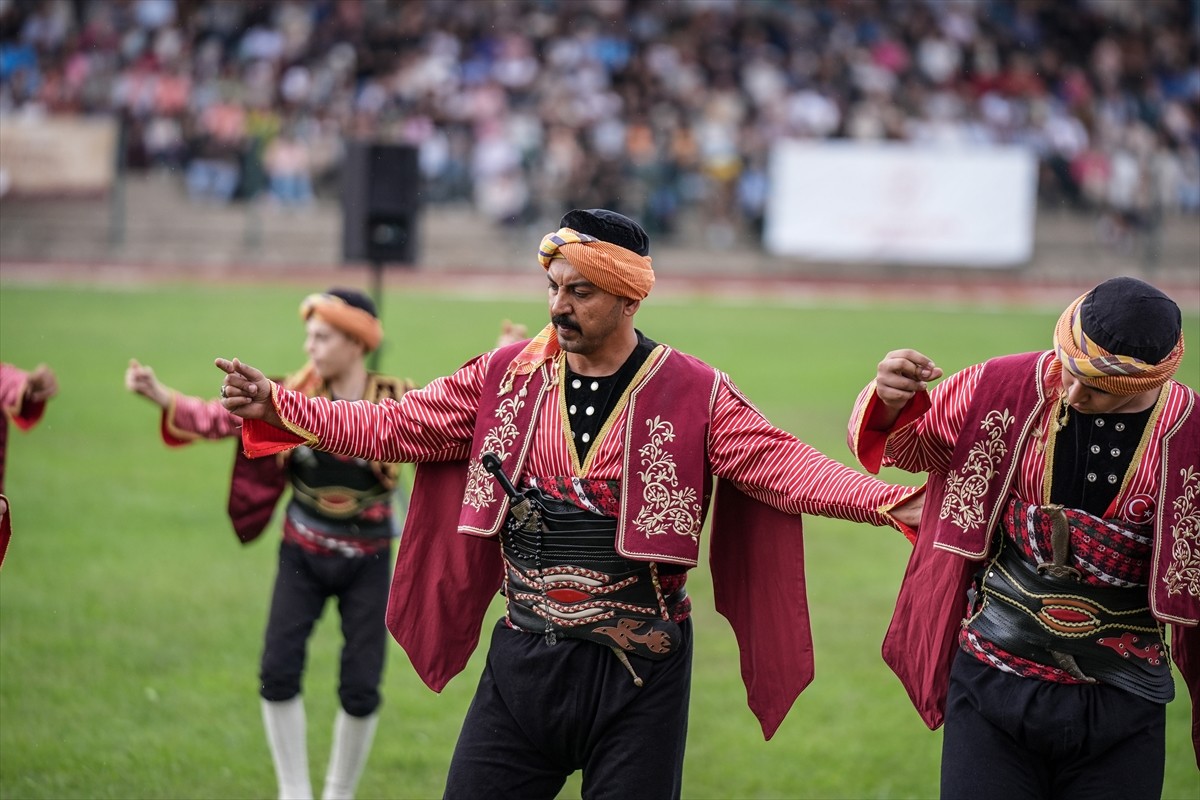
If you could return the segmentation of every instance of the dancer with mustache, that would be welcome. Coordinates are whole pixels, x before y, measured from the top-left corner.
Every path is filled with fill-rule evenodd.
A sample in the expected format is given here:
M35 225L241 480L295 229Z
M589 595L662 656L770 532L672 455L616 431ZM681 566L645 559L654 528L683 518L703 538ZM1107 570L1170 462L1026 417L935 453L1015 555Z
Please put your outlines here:
M690 689L692 626L685 583L700 554L700 534L714 493L711 559L717 607L729 618L739 638L750 705L769 739L812 676L812 645L805 599L800 515L814 514L897 528L911 535L921 506L920 489L890 486L845 467L769 423L723 372L644 335L633 320L654 282L648 238L640 225L615 212L597 209L570 211L541 242L536 259L546 275L550 324L532 338L477 356L451 375L383 404L335 402L290 391L248 365L223 359L226 409L246 419L242 434L247 453L265 456L300 445L370 459L419 462L409 520L398 553L388 614L388 625L427 684L437 691L466 665L491 598L503 587L508 611L492 630L487 662L452 759L445 797L553 798L573 771L582 770L584 797L680 797Z

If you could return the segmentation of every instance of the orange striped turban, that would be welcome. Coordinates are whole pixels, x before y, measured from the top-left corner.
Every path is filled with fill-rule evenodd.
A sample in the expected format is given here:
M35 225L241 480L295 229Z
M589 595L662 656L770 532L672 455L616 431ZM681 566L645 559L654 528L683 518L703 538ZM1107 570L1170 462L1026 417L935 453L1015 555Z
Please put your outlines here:
M1064 371L1100 390L1118 396L1129 396L1158 388L1169 380L1178 368L1185 351L1178 307L1162 293L1145 283L1131 278L1118 278L1106 282L1072 302L1059 318L1054 335L1055 351ZM1158 342L1134 343L1120 334L1134 331L1156 337ZM1111 317L1105 325L1105 314Z
M315 316L333 326L346 335L363 343L367 352L373 351L379 347L383 337L383 332L381 324L373 311L374 306L366 296L360 293L343 290L331 290L330 292L310 295L302 301L299 311L301 318L306 321Z
M547 271L553 259L564 258L589 281L599 288L611 294L636 300L645 299L654 284L654 273L651 266L652 260L620 245L605 241L568 227L562 227L558 231L546 235L542 240L538 253L538 261Z
M636 300L645 299L655 282L649 254L649 241L645 232L636 222L616 212L605 209L574 209L563 216L558 230L543 237L538 252L538 262L547 271L554 259L565 259L589 281L600 289L613 295ZM519 354L510 362L500 388L501 396L511 390L516 376L530 374L561 349L553 323L548 325L533 337Z

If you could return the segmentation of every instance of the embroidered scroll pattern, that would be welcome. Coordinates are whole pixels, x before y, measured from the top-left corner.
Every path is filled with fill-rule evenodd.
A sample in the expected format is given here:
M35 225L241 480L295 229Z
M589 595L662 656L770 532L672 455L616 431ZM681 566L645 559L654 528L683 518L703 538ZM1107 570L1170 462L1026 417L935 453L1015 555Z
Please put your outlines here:
M497 408L495 414L499 421L484 437L479 453L495 452L503 465L509 455L509 449L519 433L515 421L520 410L524 403L523 392L501 402ZM495 482L483 466L480 458L473 458L469 465L466 489L464 495L464 505L470 505L475 511L495 501Z
M1191 465L1180 471L1183 478L1183 490L1180 496L1174 499L1172 506L1175 516L1175 522L1171 529L1173 540L1171 551L1171 561L1162 579L1166 582L1168 595L1179 594L1184 591L1193 596L1200 596L1200 473Z
M668 533L690 536L694 541L699 538L701 510L696 491L690 487L680 489L674 457L665 447L675 439L673 425L657 416L647 421L650 431L650 441L639 449L640 462L644 469L638 473L644 485L642 496L644 503L632 523L649 536Z
M1009 449L1002 438L1015 419L1006 408L1003 412L992 410L981 423L985 438L972 446L962 467L954 474L947 476L946 491L938 517L943 520L950 519L955 525L966 531L984 523L983 501L991 481L995 476L998 465Z

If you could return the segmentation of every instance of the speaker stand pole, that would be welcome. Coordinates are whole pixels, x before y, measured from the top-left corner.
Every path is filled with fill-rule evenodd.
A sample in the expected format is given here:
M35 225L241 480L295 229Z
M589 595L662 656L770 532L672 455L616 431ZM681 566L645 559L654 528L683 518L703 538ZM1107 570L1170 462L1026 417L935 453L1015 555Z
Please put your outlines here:
M376 307L377 314L381 322L383 318L383 280L384 266L381 260L372 258L370 262L371 274L371 295ZM370 353L368 360L368 369L373 372L379 372L380 354L382 350L382 345Z

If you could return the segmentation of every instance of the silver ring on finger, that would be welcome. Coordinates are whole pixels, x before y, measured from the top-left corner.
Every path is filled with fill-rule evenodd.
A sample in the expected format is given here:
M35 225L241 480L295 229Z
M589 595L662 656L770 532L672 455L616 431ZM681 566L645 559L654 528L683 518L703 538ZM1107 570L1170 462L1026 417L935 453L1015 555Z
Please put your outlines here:
M220 388L220 397L224 399L227 395L226 394L226 387L223 383Z

